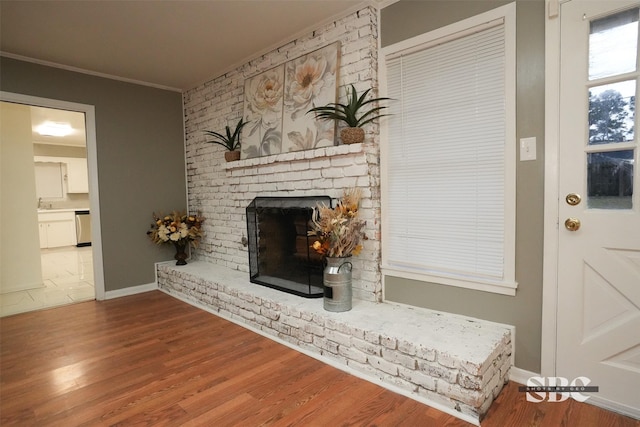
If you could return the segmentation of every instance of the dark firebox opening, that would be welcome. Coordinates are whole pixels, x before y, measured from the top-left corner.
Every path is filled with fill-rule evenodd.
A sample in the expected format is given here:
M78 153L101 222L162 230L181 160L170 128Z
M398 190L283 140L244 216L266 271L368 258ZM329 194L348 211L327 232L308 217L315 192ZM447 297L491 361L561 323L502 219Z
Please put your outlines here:
M313 236L308 237L309 225L313 209L319 202L331 206L331 199L327 196L312 196L308 197L259 197L253 200L246 209L249 254L250 282L309 298L319 298L323 296L323 257L310 248L314 241Z

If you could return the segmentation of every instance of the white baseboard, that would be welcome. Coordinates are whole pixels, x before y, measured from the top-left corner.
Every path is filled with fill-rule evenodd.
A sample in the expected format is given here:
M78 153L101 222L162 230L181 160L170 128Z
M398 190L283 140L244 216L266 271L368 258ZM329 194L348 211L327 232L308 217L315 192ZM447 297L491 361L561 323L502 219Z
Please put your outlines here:
M526 385L528 379L535 376L540 377L542 374L536 373L512 366L510 371L509 380L521 384Z
M598 394L590 394L588 399L585 403L599 407L609 411L614 412L637 419L640 419L640 409L631 407L596 396ZM510 373L509 379L514 382L524 385L526 385L527 379L535 376L539 378L543 376L540 374L514 367L512 367Z
M158 289L157 282L131 287L105 292L105 300L126 296L133 295L150 291Z
M608 400L600 397L593 393L585 403L591 404L609 411L624 415L632 418L640 420L640 409L632 407Z

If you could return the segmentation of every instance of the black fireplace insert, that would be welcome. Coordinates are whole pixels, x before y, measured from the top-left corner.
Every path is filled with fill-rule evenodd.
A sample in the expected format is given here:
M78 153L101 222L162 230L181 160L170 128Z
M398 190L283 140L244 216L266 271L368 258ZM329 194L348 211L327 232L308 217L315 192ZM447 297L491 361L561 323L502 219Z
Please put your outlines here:
M250 282L309 298L319 298L323 296L323 258L310 247L315 239L307 234L311 229L309 225L313 209L318 203L331 206L331 198L327 196L311 196L307 197L259 197L254 199L246 209L249 256Z

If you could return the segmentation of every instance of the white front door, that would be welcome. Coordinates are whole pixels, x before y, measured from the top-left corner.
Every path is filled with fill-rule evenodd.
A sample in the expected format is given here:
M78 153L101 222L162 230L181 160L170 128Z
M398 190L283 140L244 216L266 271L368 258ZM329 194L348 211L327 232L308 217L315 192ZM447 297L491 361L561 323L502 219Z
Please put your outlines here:
M578 377L587 377L600 391L589 394L592 402L640 417L640 189L638 127L635 105L640 80L638 46L638 22L640 1L596 1L572 0L561 5L561 45L559 185L557 350L556 375L571 380Z

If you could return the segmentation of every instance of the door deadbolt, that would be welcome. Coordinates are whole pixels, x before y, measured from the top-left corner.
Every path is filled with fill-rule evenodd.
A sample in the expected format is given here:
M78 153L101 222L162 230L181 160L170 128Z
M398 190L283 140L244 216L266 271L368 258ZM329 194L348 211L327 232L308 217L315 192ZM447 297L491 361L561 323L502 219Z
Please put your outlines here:
M576 218L569 218L565 220L565 227L570 231L576 231L580 228L581 224L580 220Z
M569 193L566 197L565 199L567 203L568 204L572 206L578 205L581 201L581 197L579 194L575 193Z

